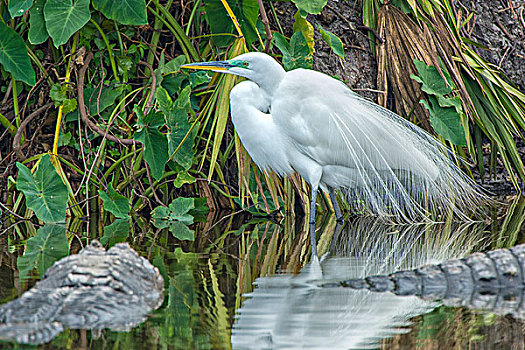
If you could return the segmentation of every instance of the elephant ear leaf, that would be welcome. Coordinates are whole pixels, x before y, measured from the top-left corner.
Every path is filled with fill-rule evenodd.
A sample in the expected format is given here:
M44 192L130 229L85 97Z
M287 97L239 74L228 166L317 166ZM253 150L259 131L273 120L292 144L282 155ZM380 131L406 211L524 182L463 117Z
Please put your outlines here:
M127 198L121 195L114 189L112 184L110 183L106 191L99 190L99 195L103 202L104 209L110 212L118 218L125 219L129 218L130 205Z
M112 19L122 24L129 25L143 25L147 24L146 2L143 0L120 0L116 1L112 0L93 0L92 3L94 8L104 14L107 18Z
M19 271L19 276L21 280L26 279L31 271L36 267L40 277L43 277L45 271L57 261L68 255L69 251L65 227L53 224L46 224L37 231L34 237L27 240L26 250L25 254L17 258L17 264Z
M28 38L31 44L35 45L40 44L44 42L48 39L49 35L45 25L44 10L45 0L36 0L32 6L29 11L29 29Z
M14 18L22 15L32 6L33 2L33 0L20 0L16 1L10 0L12 1L8 1L8 10L12 18Z
M47 0L44 7L44 17L47 30L53 41L55 47L58 47L68 41L70 37L87 23L91 17L91 13L89 8L90 0L77 0L73 2L60 0Z
M6 71L10 73L15 80L22 81L32 86L35 85L35 72L32 67L24 41L15 31L0 21L0 64Z
M16 185L18 190L24 193L27 207L33 211L39 219L47 223L62 222L65 220L68 197L68 191L66 186L50 161L50 156L46 154L42 157L34 174L23 164L17 163L19 171Z

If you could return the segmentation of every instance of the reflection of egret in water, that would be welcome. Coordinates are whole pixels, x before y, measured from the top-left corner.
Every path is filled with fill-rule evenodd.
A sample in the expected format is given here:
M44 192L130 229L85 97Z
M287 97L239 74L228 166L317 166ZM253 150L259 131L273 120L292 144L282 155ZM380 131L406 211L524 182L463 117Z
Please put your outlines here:
M460 226L431 224L419 225L388 225L362 218L351 223L341 233L339 226L333 236L336 241L353 243L346 246L334 245L336 256L323 259L320 265L307 265L298 276L284 275L260 278L255 281L255 291L246 295L247 299L238 313L232 332L232 345L234 349L276 348L281 349L305 348L326 349L375 348L380 339L405 332L408 318L433 310L438 304L410 296L398 296L388 293L375 293L364 290L352 290L344 288L321 288L317 286L327 282L378 274L387 274L400 269L408 269L429 263L434 263L463 256L472 250L479 240L483 225L478 223L464 224Z

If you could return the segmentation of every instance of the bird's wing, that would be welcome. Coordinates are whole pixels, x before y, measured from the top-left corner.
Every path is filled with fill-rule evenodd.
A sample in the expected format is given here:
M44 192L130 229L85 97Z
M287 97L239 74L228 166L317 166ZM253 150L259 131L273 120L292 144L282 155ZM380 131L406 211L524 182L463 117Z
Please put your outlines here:
M293 152L300 152L300 157L289 156L291 166L295 168L304 164L304 159L296 165L293 160L306 156L313 161L308 164L322 167L321 185L350 189L351 197L349 203L365 202L368 208L382 216L386 212L401 215L408 212L410 217L421 217L421 202L431 203L434 208L458 208L457 203L475 203L479 193L472 181L456 167L449 157L449 151L434 137L395 114L353 93L340 82L321 73L307 70L289 71L272 99L271 106L274 123L293 147Z
M417 129L397 115L355 94L338 81L318 72L306 70L296 70L288 73L272 101L272 114L277 125L304 153L322 165L334 165L357 169L374 169L382 171L393 169L410 171L426 177L435 177L439 171L428 156L434 149L427 150L429 144L427 139L432 137Z
M287 158L285 150L289 147L279 131L273 121L272 115L262 111L268 109L261 90L258 85L250 81L243 81L235 86L230 93L232 121L239 136L244 146L256 164L264 171L271 171L283 176L293 173Z

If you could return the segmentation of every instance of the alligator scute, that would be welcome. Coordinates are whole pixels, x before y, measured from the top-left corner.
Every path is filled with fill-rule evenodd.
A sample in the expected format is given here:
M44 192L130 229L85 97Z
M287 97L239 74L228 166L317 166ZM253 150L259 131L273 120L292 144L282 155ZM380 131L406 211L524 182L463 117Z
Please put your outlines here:
M485 309L501 315L510 314L517 318L525 319L525 243L508 249L499 249L483 253L475 253L462 259L452 259L439 264L423 266L413 270L398 271L389 275L379 275L367 277L363 279L353 279L339 282L338 286L356 289L366 289L376 292L389 292L399 295L413 295L428 300L439 300L448 306L463 306L475 309Z

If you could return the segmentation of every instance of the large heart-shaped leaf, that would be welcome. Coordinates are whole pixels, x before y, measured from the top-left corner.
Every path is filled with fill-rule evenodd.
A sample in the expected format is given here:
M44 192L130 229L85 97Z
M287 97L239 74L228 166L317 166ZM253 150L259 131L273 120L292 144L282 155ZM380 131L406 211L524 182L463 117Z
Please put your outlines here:
M28 37L30 42L35 45L42 43L48 39L49 35L45 26L45 22L43 10L44 10L45 0L36 0L35 2L29 11L30 18L29 19L29 32Z
M70 0L47 0L44 7L44 16L47 30L53 41L55 48L67 42L71 36L85 25L91 17L89 6L90 0L75 0L74 2Z
M418 77L412 74L411 78L422 84L421 89L425 92L430 95L442 96L450 93L454 87L454 85L447 73L443 72L444 75L447 79L447 83L439 73L438 69L434 66L430 66L421 61L415 60L414 59L414 63L418 72Z
M194 153L193 147L195 138L198 130L198 125L191 129L191 125L188 121L188 114L191 110L191 104L190 99L191 87L187 85L179 94L177 100L173 102L165 89L161 87L157 88L156 96L159 107L164 114L166 125L168 129L168 150L170 157L173 153L172 159L180 165L186 170L190 168L192 164Z
M25 254L17 259L17 263L20 279L25 279L32 270L36 267L41 278L47 269L53 265L53 263L68 255L69 250L65 227L53 224L46 224L37 231L34 237L27 240L26 250Z
M33 0L11 0L9 1L8 2L8 8L10 15L14 18L22 15L30 8L33 3Z
M110 182L107 189L107 193L101 190L98 191L99 195L102 200L104 207L104 209L112 213L115 217L124 219L129 217L128 213L130 209L130 205L128 199L120 194L114 190L113 186Z
M117 1L109 0L93 0L92 3L94 8L103 13L107 18L112 19L120 23L128 25L143 25L147 24L146 4L144 0L121 0Z
M162 177L168 157L168 142L165 135L159 132L158 127L162 124L164 116L160 113L149 113L146 117L141 120L139 120L142 128L134 133L134 139L142 143L144 150L144 158L151 170L153 176L157 181Z
M35 85L35 73L32 67L24 41L15 31L7 26L0 20L0 63L6 71L10 73L15 80L22 81L30 85Z
M68 199L68 191L66 186L56 171L50 160L50 156L46 154L42 157L34 174L24 165L20 163L16 164L19 170L18 177L16 184L18 190L23 192L26 199L26 206L35 212L36 216L41 220L47 223L52 222L60 222L65 220L66 210Z
M101 244L106 245L107 243L110 247L118 243L125 242L129 236L129 232L130 228L129 219L116 219L113 223L109 225L104 227L104 233L100 240Z
M465 146L466 143L464 130L461 121L460 116L454 107L441 107L437 99L433 96L429 96L431 106L424 100L419 101L430 111L430 121L433 128L440 136L456 145Z

